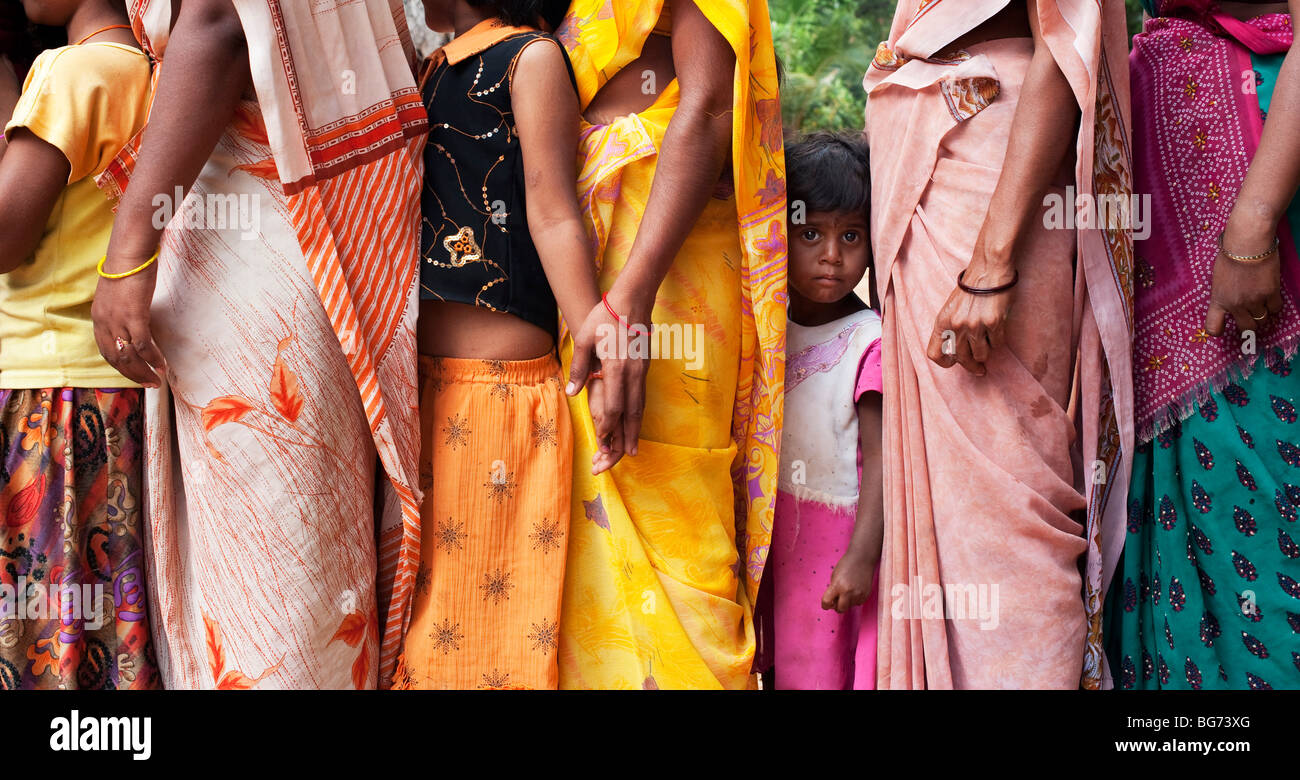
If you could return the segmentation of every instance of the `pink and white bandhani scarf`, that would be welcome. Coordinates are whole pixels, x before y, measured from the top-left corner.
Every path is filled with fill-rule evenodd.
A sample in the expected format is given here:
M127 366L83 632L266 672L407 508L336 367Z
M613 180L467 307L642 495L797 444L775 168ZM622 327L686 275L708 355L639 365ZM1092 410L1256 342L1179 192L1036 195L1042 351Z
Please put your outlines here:
M1255 356L1277 346L1291 352L1300 338L1300 264L1294 238L1285 222L1279 228L1284 307L1270 328L1259 333L1253 354L1246 352L1231 320L1223 338L1210 337L1203 328L1218 242L1260 140L1263 123L1250 55L1287 52L1294 36L1286 14L1266 14L1245 22L1223 15L1212 0L1160 0L1158 13L1134 39L1130 60L1133 90L1135 194L1150 197L1149 236L1135 240L1136 268L1134 375L1136 437L1145 442L1192 412L1196 403L1253 368Z

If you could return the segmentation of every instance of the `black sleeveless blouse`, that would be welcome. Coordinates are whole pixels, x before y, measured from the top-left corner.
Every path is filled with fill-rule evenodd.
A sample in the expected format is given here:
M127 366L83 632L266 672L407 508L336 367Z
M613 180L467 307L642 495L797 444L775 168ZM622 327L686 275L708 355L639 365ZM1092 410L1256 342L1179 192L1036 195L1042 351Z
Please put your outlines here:
M564 51L562 44L546 33L486 21L453 41L430 57L422 79L422 95L430 117L430 130L424 152L425 173L422 196L421 299L467 304L510 313L556 336L558 328L557 304L528 228L524 164L511 105L511 83L520 53L529 45L544 38Z

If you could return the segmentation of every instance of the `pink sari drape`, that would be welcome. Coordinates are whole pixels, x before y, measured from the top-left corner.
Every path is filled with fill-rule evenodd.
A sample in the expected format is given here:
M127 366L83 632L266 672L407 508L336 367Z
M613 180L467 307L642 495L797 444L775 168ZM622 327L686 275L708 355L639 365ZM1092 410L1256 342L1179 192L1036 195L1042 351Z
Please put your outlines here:
M882 688L1098 688L1108 681L1101 649L1101 598L1123 538L1123 505L1131 455L1131 245L1124 227L1066 229L1038 219L1021 243L1022 261L1005 347L993 353L984 378L937 366L925 356L935 317L971 256L1006 154L1009 132L1034 47L1029 38L995 40L937 58L936 52L1007 5L997 0L901 0L889 41L882 44L864 82L869 94L866 127L872 150L873 244L884 311L886 525L881 569L878 686ZM1072 209L1070 193L1127 196L1130 191L1123 3L1039 0L1040 27L1082 110L1073 171L1062 171L1051 191Z

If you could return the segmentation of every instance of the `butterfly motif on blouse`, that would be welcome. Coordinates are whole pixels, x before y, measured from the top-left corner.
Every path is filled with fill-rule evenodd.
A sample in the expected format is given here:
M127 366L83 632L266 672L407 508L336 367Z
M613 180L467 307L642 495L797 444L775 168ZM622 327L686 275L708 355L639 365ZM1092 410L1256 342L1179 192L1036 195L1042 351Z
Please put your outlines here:
M864 324L866 320L860 320L844 328L830 340L808 346L788 358L786 374L786 390L787 394L808 377L834 367L845 353L856 330Z

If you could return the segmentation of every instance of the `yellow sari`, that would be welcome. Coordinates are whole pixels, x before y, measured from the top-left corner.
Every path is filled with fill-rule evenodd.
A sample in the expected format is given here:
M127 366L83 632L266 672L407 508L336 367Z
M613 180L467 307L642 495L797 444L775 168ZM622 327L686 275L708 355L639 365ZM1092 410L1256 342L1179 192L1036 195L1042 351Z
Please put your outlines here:
M647 381L647 402L638 455L593 478L589 468L596 444L585 392L572 400L575 446L573 510L559 644L560 688L751 688L755 638L752 607L768 550L776 488L784 374L786 211L784 165L776 69L766 3L761 0L719 0L699 6L731 45L736 56L732 182L718 189L675 261L658 293L653 322L700 334L698 348L651 360ZM602 126L583 125L580 154L579 194L595 249L602 290L608 290L623 267L641 221L657 165L657 154L681 96L674 80L649 109ZM666 0L575 0L558 33L573 62L583 110L613 75L637 57L659 19ZM566 338L561 352L567 370L573 344Z

